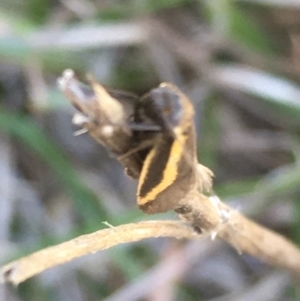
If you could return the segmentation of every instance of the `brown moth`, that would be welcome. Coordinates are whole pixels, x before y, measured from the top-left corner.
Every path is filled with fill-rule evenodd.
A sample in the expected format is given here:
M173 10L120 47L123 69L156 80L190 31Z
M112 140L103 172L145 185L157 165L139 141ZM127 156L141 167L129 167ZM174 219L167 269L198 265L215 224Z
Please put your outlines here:
M91 88L83 85L75 78L73 71L67 70L59 81L61 89L80 113L74 121L116 156L124 167L128 175L138 180L137 203L144 212L150 214L180 209L179 203L193 188L201 191L210 189L212 172L198 163L196 156L196 140L193 120L194 110L192 103L177 87L169 83L164 83L157 87L141 98L136 97L129 93L107 90L90 77Z
M177 208L179 200L185 197L190 190L204 187L210 189L212 172L201 165L198 165L196 154L196 142L194 125L193 121L194 111L193 105L187 97L175 86L169 83L163 83L159 87L152 90L145 96L141 100L136 110L137 119L154 123L161 128L160 132L153 135L153 144L147 151L143 164L139 179L137 194L137 201L140 209L149 214L173 210Z

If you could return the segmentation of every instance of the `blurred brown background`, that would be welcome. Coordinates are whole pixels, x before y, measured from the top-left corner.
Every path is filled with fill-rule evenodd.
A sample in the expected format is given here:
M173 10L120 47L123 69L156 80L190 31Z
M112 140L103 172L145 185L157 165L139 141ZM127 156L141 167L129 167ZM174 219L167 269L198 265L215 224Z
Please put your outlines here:
M126 0L62 0L58 1L34 0L2 0L0 4L0 236L0 260L1 264L34 251L107 226L101 222L107 221L113 225L153 218L176 218L173 213L148 217L137 209L135 198L136 183L125 176L121 166L99 145L87 135L73 136L75 129L71 124L73 109L57 88L56 80L66 68L72 68L82 80L88 72L94 74L101 83L109 87L123 89L142 94L163 81L173 82L188 95L195 104L199 161L215 171L215 190L224 201L261 223L300 243L300 174L299 163L300 149L299 136L300 114L300 1L296 0ZM219 241L188 242L171 239L154 239L119 247L74 261L61 267L54 268L15 288L0 285L0 300L110 300L187 300L242 301L249 300L300 300L293 283L283 271L277 271L245 255L239 256L236 251Z

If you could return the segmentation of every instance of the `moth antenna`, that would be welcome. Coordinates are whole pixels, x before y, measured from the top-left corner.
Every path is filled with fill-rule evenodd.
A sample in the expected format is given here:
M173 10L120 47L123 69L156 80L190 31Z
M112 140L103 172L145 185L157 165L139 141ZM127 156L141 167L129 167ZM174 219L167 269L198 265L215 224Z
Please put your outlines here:
M72 135L77 136L84 134L88 132L88 129L84 128L82 129L81 129L73 133L75 134Z

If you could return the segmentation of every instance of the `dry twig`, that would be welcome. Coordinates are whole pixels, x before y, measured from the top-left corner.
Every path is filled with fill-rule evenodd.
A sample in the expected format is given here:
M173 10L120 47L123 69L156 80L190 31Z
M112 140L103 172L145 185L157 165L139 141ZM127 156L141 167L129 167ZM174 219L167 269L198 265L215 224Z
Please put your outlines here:
M51 247L42 250L8 264L0 269L0 282L10 282L17 285L25 280L50 268L70 261L81 256L94 253L100 250L104 250L119 244L138 241L146 238L161 237L174 237L178 239L186 238L189 239L199 239L204 237L196 234L191 228L180 221L147 221L134 224L128 224L101 230L90 234L84 235L64 243Z

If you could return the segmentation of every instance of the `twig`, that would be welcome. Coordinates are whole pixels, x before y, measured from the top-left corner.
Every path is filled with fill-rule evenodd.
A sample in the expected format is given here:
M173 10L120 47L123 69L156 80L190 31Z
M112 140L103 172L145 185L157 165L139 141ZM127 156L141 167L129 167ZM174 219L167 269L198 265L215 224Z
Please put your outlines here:
M0 273L0 282L10 282L16 285L35 275L55 266L68 262L83 255L92 254L100 250L104 250L119 244L138 241L146 238L161 237L174 237L178 239L186 238L189 239L200 239L205 236L196 235L192 228L179 221L146 221L141 223L123 225L107 229L100 230L90 234L84 235L64 243L51 247L42 250L8 264L1 268Z
M271 265L287 269L296 277L298 282L300 279L300 249L290 241L282 236L260 225L245 217L225 204L220 201L219 206L221 212L225 212L228 217L223 229L219 231L218 236L224 240L237 248L240 252L244 252L253 256Z
M222 202L216 197L208 198L199 193L192 191L185 199L180 202L184 204L186 211L184 214L186 219L192 223L194 227L210 232L213 236L217 236L236 248L239 253L247 253L273 266L281 267L287 269L300 280L300 251L298 247L282 236L248 219L238 212ZM215 216L219 217L218 221Z

